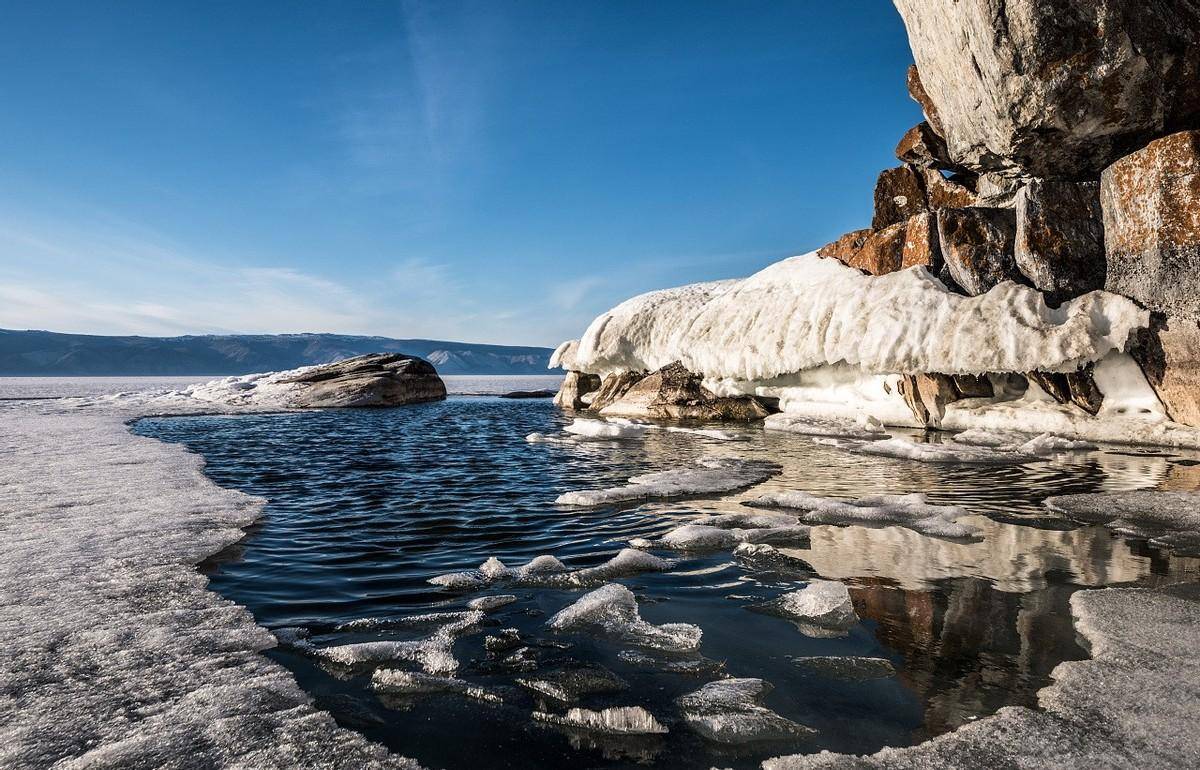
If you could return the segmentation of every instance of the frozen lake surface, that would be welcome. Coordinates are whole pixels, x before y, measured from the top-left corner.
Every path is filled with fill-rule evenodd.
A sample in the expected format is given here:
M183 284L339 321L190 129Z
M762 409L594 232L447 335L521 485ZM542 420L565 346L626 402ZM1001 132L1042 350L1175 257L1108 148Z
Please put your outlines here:
M207 458L206 474L219 484L270 499L263 518L243 541L205 563L214 590L247 608L288 643L270 652L340 723L431 767L596 767L648 762L665 767L753 767L767 757L826 749L859 753L918 743L1011 705L1033 705L1056 663L1087 657L1077 643L1068 602L1079 587L1158 584L1197 578L1200 562L1052 515L1040 502L1050 495L1142 489L1196 489L1200 480L1195 454L1129 448L1063 453L1022 464L998 466L934 464L847 452L800 436L745 429L735 441L654 429L629 440L528 444L529 433L557 436L567 421L548 402L461 397L397 410L143 419L135 432L188 446ZM808 542L777 545L790 567L766 565L730 551L657 550L661 536L704 515L763 513L741 501L795 490L842 499L921 491L932 504L965 506L978 537L941 539L898 527L814 525ZM560 507L553 502L562 493L622 486L631 476L692 466L699 460L776 464L776 474L747 490L700 499L635 501L584 508ZM726 676L768 683L757 703L795 728L749 743L717 742L694 727L695 693ZM814 628L759 609L819 578L846 585L857 621L836 630ZM538 581L487 562L495 556L509 569L551 554L569 571L606 564L634 539L649 540L646 553L670 562L663 571L634 570L571 584ZM584 623L551 625L550 618L610 580L632 589L638 626L622 608L605 634ZM610 707L642 707L666 732L616 736L561 724L572 707L599 712ZM456 383L446 377L450 390L473 393L554 387L546 382ZM692 639L664 624L689 624L702 630L697 649L657 649L645 640ZM436 576L473 570L488 563L474 588L454 590L427 582ZM494 594L514 597L480 605L471 601ZM420 678L437 666L438 683Z

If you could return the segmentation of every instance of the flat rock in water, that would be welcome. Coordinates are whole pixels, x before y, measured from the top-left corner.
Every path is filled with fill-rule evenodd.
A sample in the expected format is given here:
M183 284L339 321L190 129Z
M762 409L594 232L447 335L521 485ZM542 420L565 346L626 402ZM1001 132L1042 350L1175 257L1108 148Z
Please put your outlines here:
M557 391L545 389L541 390L525 391L520 390L504 393L499 397L509 399L538 399L553 398L557 395Z

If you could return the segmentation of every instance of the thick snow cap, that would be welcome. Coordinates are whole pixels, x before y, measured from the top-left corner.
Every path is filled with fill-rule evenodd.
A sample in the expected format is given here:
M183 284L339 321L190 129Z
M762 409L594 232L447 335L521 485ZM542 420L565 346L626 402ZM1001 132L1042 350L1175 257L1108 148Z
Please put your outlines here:
M616 371L655 370L674 361L707 377L759 381L845 361L870 373L913 373L981 374L986 372L1071 371L1114 350L1123 352L1134 330L1149 324L1149 314L1125 297L1096 290L1052 310L1036 290L1006 281L982 296L968 297L951 292L923 266L881 276L865 275L836 261L811 253L782 260L745 279L696 284L648 293L629 299L594 320L573 352L577 369L601 375Z

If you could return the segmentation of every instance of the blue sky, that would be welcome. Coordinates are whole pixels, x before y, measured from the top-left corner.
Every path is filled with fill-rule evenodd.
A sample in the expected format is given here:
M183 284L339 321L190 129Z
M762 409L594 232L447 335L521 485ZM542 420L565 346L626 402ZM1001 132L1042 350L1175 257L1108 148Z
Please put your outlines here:
M900 19L887 0L833 2L733 0L686 1L274 2L5 2L0 55L0 326L105 334L325 331L548 346L579 334L593 316L628 296L654 288L743 275L869 223L873 182L904 130L921 119L903 84L911 55Z

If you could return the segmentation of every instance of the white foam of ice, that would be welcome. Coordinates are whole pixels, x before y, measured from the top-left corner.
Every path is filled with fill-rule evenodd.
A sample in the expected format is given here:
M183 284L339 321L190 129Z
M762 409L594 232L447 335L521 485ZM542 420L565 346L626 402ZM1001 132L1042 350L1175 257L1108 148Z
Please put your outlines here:
M693 467L652 473L631 477L626 485L604 489L567 492L558 496L556 504L574 506L595 506L633 500L728 493L758 484L779 472L779 466L765 462L718 458L701 460Z
M641 618L635 597L629 589L619 584L610 583L584 595L574 603L556 613L547 624L550 628L559 632L592 632L639 646L674 651L690 651L699 648L702 632L698 626L683 623L651 624Z
M818 496L803 492L792 491L767 494L742 503L747 506L792 509L804 512L799 514L798 520L811 525L820 524L846 525L859 523L901 526L933 537L964 538L977 536L980 530L970 525L958 523L957 519L970 515L966 509L959 506L939 506L928 503L926 496L920 493L871 496L853 500L847 500Z
M427 582L454 590L472 590L488 586L498 582L519 586L541 586L582 587L596 584L620 577L626 577L649 572L662 572L672 565L667 560L627 547L605 562L596 566L570 570L553 556L543 555L516 569L506 568L498 558L490 557L478 570L446 574L431 578Z

